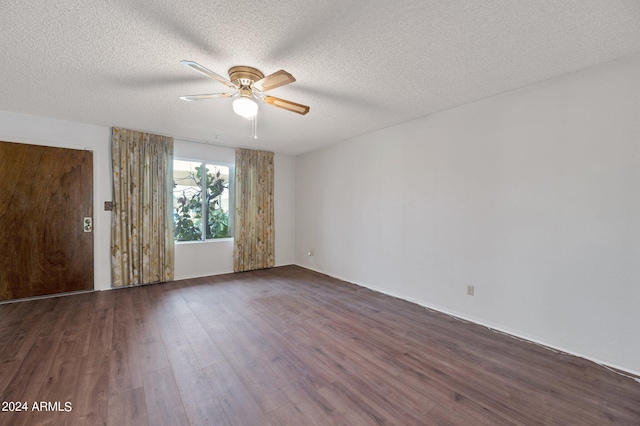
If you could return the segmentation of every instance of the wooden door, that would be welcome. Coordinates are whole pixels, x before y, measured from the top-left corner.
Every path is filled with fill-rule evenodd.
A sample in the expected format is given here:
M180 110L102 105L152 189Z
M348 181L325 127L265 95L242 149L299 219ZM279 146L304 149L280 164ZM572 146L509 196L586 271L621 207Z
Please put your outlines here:
M0 142L0 300L5 300L93 289L93 231L85 232L84 219L93 217L93 167L92 152L88 151L4 142Z

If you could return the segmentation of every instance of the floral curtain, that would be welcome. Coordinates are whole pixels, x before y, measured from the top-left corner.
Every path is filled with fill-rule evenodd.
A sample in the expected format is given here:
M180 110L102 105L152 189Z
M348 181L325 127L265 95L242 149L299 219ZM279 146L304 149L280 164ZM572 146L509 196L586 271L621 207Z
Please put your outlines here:
M274 172L273 153L246 149L236 149L235 188L234 247L234 271L239 272L267 268L274 266L275 245L274 240L274 207L273 202Z
M113 177L112 246L112 286L117 287L173 280L174 274L174 253L172 205L173 165L173 138L113 127L111 144Z

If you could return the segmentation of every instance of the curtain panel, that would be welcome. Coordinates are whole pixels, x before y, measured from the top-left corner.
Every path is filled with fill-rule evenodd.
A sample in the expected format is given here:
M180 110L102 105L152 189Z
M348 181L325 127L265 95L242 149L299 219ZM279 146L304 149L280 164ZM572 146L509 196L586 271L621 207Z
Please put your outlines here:
M111 240L112 256L112 287L128 286L173 280L174 275L174 252L172 206L173 170L173 138L113 127L112 131L111 150L112 156L113 186L112 236Z
M274 206L273 202L274 172L273 152L269 152L244 149L236 149L235 179L234 249L234 271L239 272L273 267L275 262L274 223Z

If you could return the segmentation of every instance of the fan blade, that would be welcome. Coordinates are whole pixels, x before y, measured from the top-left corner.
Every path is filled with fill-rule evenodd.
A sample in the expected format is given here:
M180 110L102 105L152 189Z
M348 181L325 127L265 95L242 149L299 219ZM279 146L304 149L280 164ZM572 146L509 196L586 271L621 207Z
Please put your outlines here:
M227 86L235 89L236 87L232 82L195 62L184 60L180 62L186 66L192 68L192 69L218 81Z
M283 109L303 115L308 114L310 107L283 99L271 96L267 96L262 100L267 103Z
M284 70L280 70L276 72L269 75L254 83L253 82L253 87L260 91L265 92L284 85L292 83L296 81L294 77L290 74Z
M206 99L217 98L227 98L231 97L236 93L217 93L213 94L206 94L192 95L180 96L180 99L187 101L193 101Z

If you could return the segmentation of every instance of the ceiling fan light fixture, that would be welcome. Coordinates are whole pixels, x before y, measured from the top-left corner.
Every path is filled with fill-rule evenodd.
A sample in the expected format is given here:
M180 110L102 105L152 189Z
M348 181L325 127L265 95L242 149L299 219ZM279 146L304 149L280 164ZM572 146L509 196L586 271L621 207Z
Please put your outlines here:
M245 118L251 118L257 116L258 107L257 103L250 98L246 97L241 97L234 100L233 103L233 109L235 113Z

